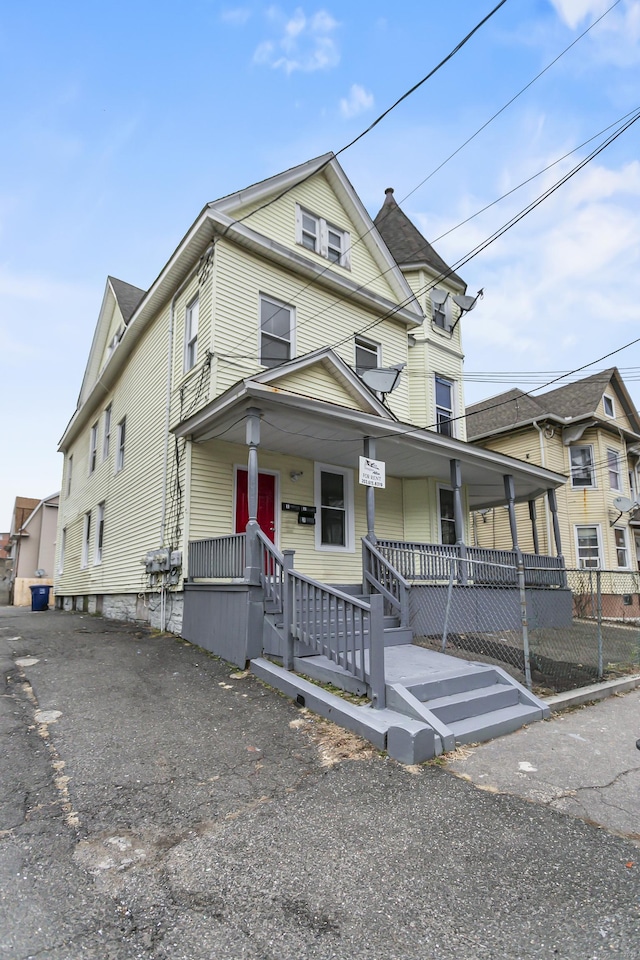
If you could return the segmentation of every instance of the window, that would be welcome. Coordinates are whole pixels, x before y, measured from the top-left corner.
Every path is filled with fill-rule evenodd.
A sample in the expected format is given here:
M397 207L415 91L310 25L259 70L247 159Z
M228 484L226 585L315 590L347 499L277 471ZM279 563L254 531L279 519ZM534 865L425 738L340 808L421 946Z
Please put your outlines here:
M355 367L356 371L359 375L363 372L369 369L374 369L379 366L380 356L380 346L373 342L357 337L355 339Z
M66 539L67 531L64 527L61 532L61 536L59 553L58 562L58 574L62 574L64 567L64 559L66 544Z
M440 536L440 543L447 545L452 545L456 543L456 537L454 507L454 497L453 490L446 488L439 488L439 514Z
M594 525L592 526L576 526L576 530L578 565L581 568L595 568L600 567L600 553L598 527Z
M66 490L66 494L67 498L70 495L71 489L73 466L73 455L69 455L67 462L67 469Z
M112 417L112 406L111 404L104 410L104 425L103 448L103 455L102 453L103 460L107 459L110 451L111 415Z
M264 296L260 296L260 360L263 366L271 368L277 366L291 358L292 352L293 309L285 304Z
M197 349L199 314L199 298L198 296L186 307L185 318L185 345L184 368L185 372L189 371L195 366L197 358Z
M351 471L316 463L315 468L316 507L316 545L318 549L352 551L354 547L353 490L353 477Z
M615 411L614 400L611 396L605 394L603 397L603 407L605 415L614 419L615 415Z
M621 490L621 481L619 459L618 453L615 450L607 449L607 460L609 480L610 487L612 490L619 491Z
M448 292L441 288L434 288L430 292L432 313L432 321L434 325L444 330L450 330L451 324L451 302Z
M616 551L616 561L618 567L628 567L628 557L626 535L624 528L614 528L614 535Z
M90 438L89 461L89 474L93 473L96 468L98 424L97 422L91 427Z
M100 564L102 561L102 557L104 533L104 520L105 504L103 502L98 505L97 511L96 530L96 538L94 560L94 564Z
M454 437L453 420L454 413L453 404L453 390L454 386L453 382L442 377L436 376L435 381L436 430L440 433L450 437Z
M116 472L122 470L124 466L125 445L126 425L126 416L118 423L117 449L116 460Z
M87 512L84 517L83 537L81 566L85 568L88 564L89 552L89 547L91 532L91 512Z
M350 269L350 252L349 233L328 222L323 218L296 206L296 243L345 268Z
M574 446L570 447L570 464L572 487L577 488L584 488L595 487L595 476L593 460L593 449L591 445L585 446Z

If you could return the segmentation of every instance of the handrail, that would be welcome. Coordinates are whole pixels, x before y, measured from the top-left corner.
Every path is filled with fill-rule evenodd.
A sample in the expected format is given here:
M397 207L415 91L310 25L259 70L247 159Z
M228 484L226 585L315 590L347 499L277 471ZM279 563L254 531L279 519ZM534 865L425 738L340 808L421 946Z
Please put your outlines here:
M368 593L370 586L383 596L392 610L398 612L401 627L407 627L409 623L409 610L408 593L410 589L410 584L385 556L380 552L372 541L366 537L362 539L363 570L364 588Z
M204 539L190 542L188 546L188 574L191 579L206 578L218 578L239 579L244 576L246 545L246 537L244 533L221 537Z
M259 527L256 532L260 552L260 560L259 567L261 584L263 588L265 601L273 605L273 612L282 612L283 606L284 580L284 556Z

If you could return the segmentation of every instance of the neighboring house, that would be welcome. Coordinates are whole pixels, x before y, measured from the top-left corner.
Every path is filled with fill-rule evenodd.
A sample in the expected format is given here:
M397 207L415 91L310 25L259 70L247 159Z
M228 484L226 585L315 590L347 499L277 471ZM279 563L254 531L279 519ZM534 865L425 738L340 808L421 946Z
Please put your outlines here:
M465 443L460 314L474 305L462 280L450 270L397 206L390 190L374 224L333 154L328 154L205 206L147 292L109 278L76 410L59 445L65 459L59 518L56 591L58 605L151 622L241 662L262 649L256 628L256 543L275 551L263 574L284 550L295 550L294 567L315 583L363 590L363 550L382 542L432 544L451 555L469 541L468 510L535 498L564 481L556 472ZM359 457L386 462L386 486L375 490L358 482ZM235 649L214 647L222 630Z
M44 584L53 585L59 493L56 493L39 501L32 498L16 498L10 531L11 549L11 565L10 584L12 603L16 606L28 606L31 602L30 584Z
M5 533L0 533L0 605L6 605L9 601L9 587L11 566L10 559L11 544L9 531Z
M638 518L638 465L640 457L640 418L617 369L613 368L533 397L516 389L467 407L467 429L469 438L487 448L567 474L570 479L557 495L560 548L568 568L603 569L614 571L637 571L640 552L640 522ZM495 548L509 543L509 525L504 510L498 508L474 514L475 541L480 545ZM547 501L543 497L532 506L536 518L537 544L540 553L553 553L552 522ZM536 548L527 506L517 508L521 546L525 551Z

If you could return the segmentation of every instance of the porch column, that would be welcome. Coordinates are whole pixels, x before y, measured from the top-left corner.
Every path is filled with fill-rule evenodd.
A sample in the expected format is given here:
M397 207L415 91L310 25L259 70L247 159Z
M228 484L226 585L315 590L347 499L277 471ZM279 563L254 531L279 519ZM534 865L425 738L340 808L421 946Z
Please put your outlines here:
M539 553L539 542L537 526L536 505L534 500L530 500L528 503L529 509L529 513L532 529L534 548L534 552L537 556Z
M466 546L464 536L464 519L461 490L462 485L461 474L461 466L460 461L453 458L450 462L450 479L453 493L454 518L456 542L460 558L459 581L462 584L466 584L467 580L466 559Z
M515 509L515 487L512 475L504 475L504 485L505 495L507 502L512 543L514 552L519 552L519 547L517 533L517 529Z
M375 488L367 485L365 494L366 500L367 539L374 544L376 543L375 528ZM365 458L372 459L376 459L376 447L375 438L364 437L364 454Z
M258 448L260 441L260 411L254 407L247 409L246 434L246 441L248 448L248 521L246 529L246 554L245 579L249 584L260 585L260 546L257 538L258 524L257 520L258 500Z
M548 501L551 512L556 550L556 554L558 557L562 556L561 536L558 517L556 493L555 488L549 488L547 491Z

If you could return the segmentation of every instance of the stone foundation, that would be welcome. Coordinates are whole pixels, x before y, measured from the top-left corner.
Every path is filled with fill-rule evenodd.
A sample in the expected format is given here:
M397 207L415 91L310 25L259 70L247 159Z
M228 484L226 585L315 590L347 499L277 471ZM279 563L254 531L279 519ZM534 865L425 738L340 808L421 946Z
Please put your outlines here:
M74 611L103 616L108 619L145 623L155 629L160 629L161 621L161 602L159 593L136 593L134 594L119 594L60 596L56 597L56 608L68 611ZM165 612L165 630L177 635L181 635L183 612L183 592L172 592L166 595Z

